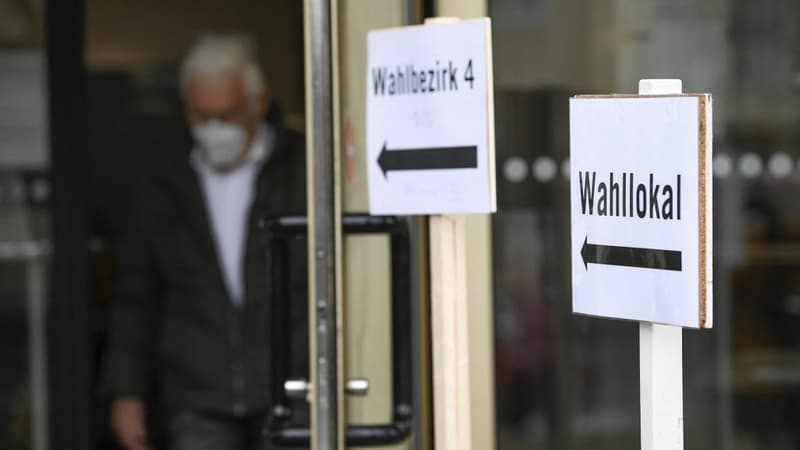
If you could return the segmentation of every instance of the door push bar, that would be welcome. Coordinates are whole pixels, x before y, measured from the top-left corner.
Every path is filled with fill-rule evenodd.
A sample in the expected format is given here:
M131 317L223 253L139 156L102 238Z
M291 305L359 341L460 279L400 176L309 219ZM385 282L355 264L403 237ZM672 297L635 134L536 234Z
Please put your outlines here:
M369 425L347 425L345 432L345 445L350 446L380 446L400 443L410 435L413 416L412 405L412 385L413 373L411 357L411 338L412 333L410 243L406 223L394 216L371 216L364 214L347 214L342 217L342 229L344 234L388 234L390 239L391 257L392 359L393 392L392 422L387 424ZM285 447L309 447L311 434L309 426L292 424L291 398L305 398L310 386L305 380L289 380L286 373L291 361L291 333L286 324L291 324L289 306L285 300L290 298L287 283L289 262L288 245L291 239L307 238L307 216L266 217L260 221L260 226L269 242L269 258L273 261L271 265L274 298L270 344L273 362L270 377L273 405L265 431L266 438L274 445ZM348 380L346 392L352 395L365 395L368 388L367 380Z

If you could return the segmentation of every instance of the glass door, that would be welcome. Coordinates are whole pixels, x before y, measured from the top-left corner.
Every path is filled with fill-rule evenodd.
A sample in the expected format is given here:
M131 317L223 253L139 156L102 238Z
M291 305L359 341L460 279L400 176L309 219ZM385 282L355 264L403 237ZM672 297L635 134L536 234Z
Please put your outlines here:
M27 449L44 450L49 448L48 352L46 326L51 294L49 277L52 250L51 229L51 160L48 142L47 48L44 38L44 12L40 1L20 1L0 3L0 106L0 226L0 353L3 357L0 381L0 447L11 449Z

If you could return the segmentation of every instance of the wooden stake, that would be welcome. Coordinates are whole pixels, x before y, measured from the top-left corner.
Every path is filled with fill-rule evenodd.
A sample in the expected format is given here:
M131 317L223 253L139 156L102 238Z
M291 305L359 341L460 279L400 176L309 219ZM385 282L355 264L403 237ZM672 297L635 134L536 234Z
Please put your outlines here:
M466 262L465 219L464 215L443 215L430 217L431 297L431 322L432 332L435 448L445 450L453 449L471 450L471 418L467 291L466 286Z
M431 275L431 315L433 371L435 449L471 450L471 413L468 327L469 323L467 299L465 221L464 215L439 215L430 217L429 227ZM432 17L425 20L426 25L458 22L458 17Z

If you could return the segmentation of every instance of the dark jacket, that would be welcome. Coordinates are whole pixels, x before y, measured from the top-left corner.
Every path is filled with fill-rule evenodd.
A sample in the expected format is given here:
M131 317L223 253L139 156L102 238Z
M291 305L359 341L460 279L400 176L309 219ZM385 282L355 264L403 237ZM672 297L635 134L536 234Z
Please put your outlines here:
M269 325L271 298L266 241L258 230L258 219L264 215L305 214L305 173L303 140L298 135L276 126L273 152L258 176L254 202L250 212L244 255L245 304L238 309L231 304L217 257L199 179L187 157L165 165L144 180L131 210L130 231L121 253L121 264L113 302L110 338L101 380L101 391L108 399L126 394L147 398L156 383L167 411L191 411L241 415L265 410L269 402Z

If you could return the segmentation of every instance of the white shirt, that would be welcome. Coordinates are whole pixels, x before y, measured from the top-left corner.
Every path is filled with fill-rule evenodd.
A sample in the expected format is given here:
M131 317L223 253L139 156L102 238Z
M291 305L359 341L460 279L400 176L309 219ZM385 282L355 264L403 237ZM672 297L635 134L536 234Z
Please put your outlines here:
M243 275L244 251L247 237L249 213L255 196L256 180L263 164L268 158L272 150L274 138L273 131L265 124L260 124L256 131L246 160L238 167L226 173L217 172L205 162L196 147L191 153L191 162L199 176L217 252L217 259L220 264L228 292L234 306L240 307L244 302L244 279Z

